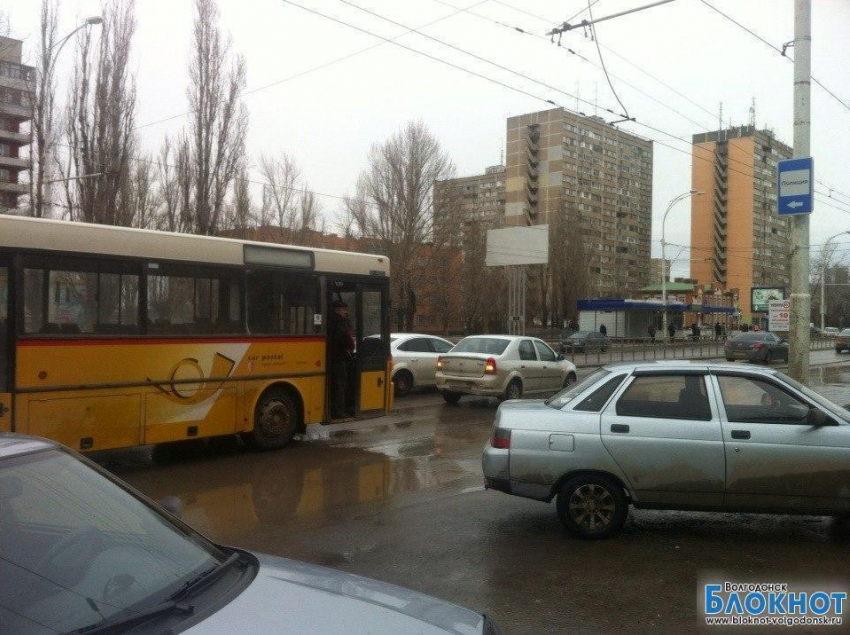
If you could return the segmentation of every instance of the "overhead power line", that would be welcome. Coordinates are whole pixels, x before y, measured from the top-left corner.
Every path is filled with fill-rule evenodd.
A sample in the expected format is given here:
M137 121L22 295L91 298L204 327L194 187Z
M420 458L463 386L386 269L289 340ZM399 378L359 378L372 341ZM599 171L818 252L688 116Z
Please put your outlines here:
M572 98L579 99L579 98L556 87L520 72L512 69L472 52L440 39L407 26L372 10L362 7L349 0L339 0L339 2L385 21L396 26L408 29L428 39L473 58L510 73L543 86L548 89L561 93ZM611 109L606 109L606 111L616 114ZM585 101L588 105L595 105L591 102Z
M607 69L605 63L599 43L595 25L593 22L592 3L588 0L588 12L591 19L591 27L592 38L595 43L601 66L608 84L617 101L625 113L626 119L630 119L628 111L618 94L612 82ZM668 2L673 0L664 0Z
M289 0L281 0L282 2L371 36L390 42L401 48L474 76L494 84L498 85L536 100L558 107L562 107L554 101L506 83L465 67L443 59L386 37L345 21ZM503 67L506 70L533 82L538 83L550 89L587 104L596 106L591 102L583 99L519 72ZM607 112L619 118L623 115L609 108L601 108ZM475 55L452 45L452 47L475 57Z
M715 115L705 107L653 75L638 65L632 62L627 58L621 55L609 47L601 44L599 45L622 60L656 81L703 111L712 117ZM766 40L757 34L718 9L705 0L699 0L749 33L777 52L784 55L793 62L793 58L788 57L783 51ZM850 200L850 196L832 187L817 178L816 182L835 193L840 195ZM532 14L523 10L522 12L550 25L554 20L536 14ZM501 0L499 0L499 4L509 7L512 6ZM826 90L829 90L814 78L812 79ZM481 14L472 12L469 14L481 17ZM434 0L445 4L443 0ZM749 156L754 156L751 152ZM521 31L519 28L515 30ZM738 162L743 164L743 162L737 161ZM706 130L709 129L702 127Z
M793 57L789 56L785 47L779 48L728 14L724 12L706 0L699 0L705 5L725 18L779 54L793 63ZM813 76L811 81L817 85L826 92L842 106L850 112L850 104L838 96L829 88Z
M240 93L240 98L246 97L327 68L387 44L389 41L383 41L355 51L321 64L261 86ZM410 29L390 39L390 42L405 36L412 32L429 27L460 14L467 12L474 8L495 0L480 0L466 7L452 7L456 11L419 26L415 29ZM183 117L192 114L192 110L179 113L140 125L135 127L136 130L153 126Z
M702 123L693 119L678 109L672 106L667 101L658 98L619 76L612 73L609 74L620 83L632 89L683 119L703 130L708 132L709 128ZM551 40L545 36L512 24L496 19L484 14L468 10L468 14L519 34L537 39L548 44ZM702 109L714 119L715 114L703 108L656 77L632 63L609 47L600 43L602 48L627 62L655 81ZM569 47L558 45L558 49L601 71L601 66L575 50ZM458 7L444 0L431 0L439 4L453 8Z

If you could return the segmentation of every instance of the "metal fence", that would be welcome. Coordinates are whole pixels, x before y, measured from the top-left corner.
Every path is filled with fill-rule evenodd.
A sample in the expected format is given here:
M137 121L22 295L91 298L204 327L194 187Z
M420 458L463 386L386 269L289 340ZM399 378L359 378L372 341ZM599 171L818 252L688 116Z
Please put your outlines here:
M659 338L654 342L647 338L627 341L610 340L604 350L600 348L585 350L572 348L562 349L560 342L556 341L549 342L556 351L560 351L578 367L595 366L613 362L689 359L698 360L724 357L724 341L706 338L694 339L678 339L663 341ZM826 350L834 347L834 341L829 338L812 338L811 343L811 350Z

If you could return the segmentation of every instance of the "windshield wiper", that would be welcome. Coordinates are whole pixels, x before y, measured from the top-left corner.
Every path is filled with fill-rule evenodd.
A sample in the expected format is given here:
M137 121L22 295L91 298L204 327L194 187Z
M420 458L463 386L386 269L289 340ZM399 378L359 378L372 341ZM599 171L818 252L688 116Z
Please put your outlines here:
M191 595L195 591L205 585L226 570L231 566L239 561L240 556L239 552L234 551L228 558L211 568L200 573L182 585L176 592L169 596L168 600L176 602Z
M239 552L234 551L228 558L214 566L203 571L186 582L166 600L150 608L129 614L123 611L118 615L99 623L74 631L74 633L88 635L115 632L122 632L131 626L141 623L158 616L172 614L179 614L190 615L194 613L194 606L180 602L212 581L231 566L239 561L240 556Z
M182 614L189 615L194 613L194 607L180 604L172 600L168 600L148 609L128 615L123 614L93 625L72 632L76 634L94 635L115 632L123 632L131 626L142 623L157 616L169 614Z

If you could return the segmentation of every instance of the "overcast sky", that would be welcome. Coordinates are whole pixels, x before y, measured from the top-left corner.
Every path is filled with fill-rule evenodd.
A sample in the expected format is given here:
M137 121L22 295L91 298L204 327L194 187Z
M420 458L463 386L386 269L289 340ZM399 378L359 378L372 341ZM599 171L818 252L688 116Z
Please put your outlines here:
M397 42L534 95L530 97L389 43L245 96L250 115L249 155L285 151L297 158L313 190L332 195L351 194L370 145L387 137L409 120L422 119L451 155L459 175L476 173L500 161L507 116L548 108L546 99L570 107L591 114L595 106L620 111L600 69L595 44L579 30L565 35L561 43L592 61L594 66L538 37L521 34L491 20L542 36L549 27L588 7L583 0L349 0L414 29L449 15L423 32L549 85L550 89L413 33L404 34ZM639 121L689 141L691 134L717 128L720 101L725 125L748 124L754 97L756 125L773 129L781 141L792 144L792 64L697 0L680 0L600 24L597 31L606 65L629 113ZM264 87L374 45L381 40L279 0L220 0L222 28L232 36L234 50L246 57L249 89ZM137 0L138 29L133 49L139 91L138 124L143 125L184 112L192 19L191 0ZM812 245L850 227L850 159L847 152L850 112L819 88L812 87L812 149L818 178L844 194L831 203L846 213L818 203L812 219ZM813 0L813 75L850 104L850 69L847 36L850 31L850 0ZM654 145L653 255L660 255L660 220L669 199L690 188L691 158L688 144L631 122L622 128L677 148ZM777 46L793 38L793 0L707 0ZM406 31L337 0L291 0L296 3L384 37L394 37ZM37 29L38 0L4 0L14 36L25 40L25 50L33 50ZM61 0L60 35L70 31L86 17L100 13L98 0ZM154 153L166 135L175 135L186 123L186 116L139 129L143 150ZM686 204L670 214L667 242L689 243L689 209ZM593 6L594 18L647 4L650 0L600 0ZM325 214L332 223L341 205L336 198L320 197ZM61 93L74 50L69 45L62 53ZM688 273L687 251L673 269L675 276ZM459 14L450 6L473 8ZM850 237L842 247L850 254Z

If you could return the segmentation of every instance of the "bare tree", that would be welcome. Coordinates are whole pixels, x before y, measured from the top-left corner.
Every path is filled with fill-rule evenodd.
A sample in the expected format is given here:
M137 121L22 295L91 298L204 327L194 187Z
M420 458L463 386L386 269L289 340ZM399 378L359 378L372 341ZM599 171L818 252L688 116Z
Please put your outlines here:
M126 180L125 186L127 190L123 195L127 203L128 210L133 219L133 224L137 227L145 229L152 229L157 227L162 201L160 193L156 186L156 179L155 168L151 160L145 157L140 160L136 161L130 172L130 178Z
M384 142L373 146L368 156L368 165L358 180L357 197L347 201L348 218L360 235L373 240L378 248L389 257L393 267L391 290L399 328L406 331L412 328L417 305L417 294L434 259L442 255L449 232L434 226L433 190L435 181L452 177L455 168L437 140L422 122L411 122Z
M232 200L230 206L224 225L226 229L239 231L244 237L246 232L254 227L255 222L253 210L247 169L243 166L235 180L234 184Z
M72 82L67 125L70 156L65 169L65 187L71 219L104 224L129 226L134 224L134 210L128 197L131 171L130 161L136 146L134 127L136 108L136 79L129 73L131 44L136 25L133 0L108 0L103 7L103 27L97 40L90 29L83 31L79 41L78 56Z
M37 48L34 77L30 78L32 97L30 102L31 108L30 131L31 138L30 151L32 162L30 185L30 200L29 215L37 217L51 216L49 191L50 185L46 183L50 171L49 166L54 164L55 122L55 97L56 89L55 66L55 49L57 42L58 14L58 0L42 0L40 8Z
M286 240L296 227L298 218L297 205L298 198L297 185L301 177L301 171L293 157L284 152L277 157L261 156L259 160L259 170L264 182L262 196L262 217L279 229L282 242Z
M184 196L192 200L192 232L214 236L219 230L229 190L243 163L248 118L247 111L238 97L246 84L246 67L242 56L232 56L230 39L222 36L218 26L219 13L215 0L195 0L195 20L193 32L193 57L190 67L190 83L188 95L192 116L189 135L191 147L191 191L184 191Z

